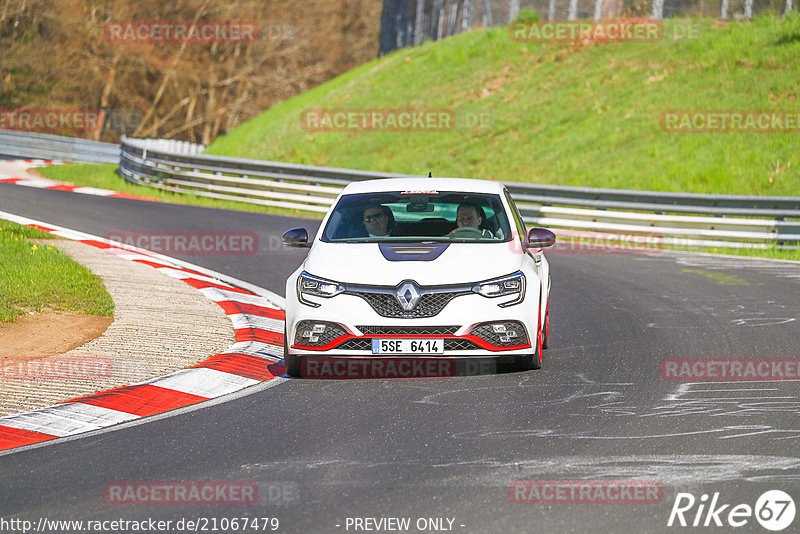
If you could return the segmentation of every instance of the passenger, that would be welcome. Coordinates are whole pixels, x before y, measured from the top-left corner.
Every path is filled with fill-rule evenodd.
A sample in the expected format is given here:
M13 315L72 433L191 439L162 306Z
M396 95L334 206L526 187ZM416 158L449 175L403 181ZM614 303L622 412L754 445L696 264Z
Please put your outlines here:
M363 214L362 221L369 237L383 237L389 235L394 226L394 218L390 208L382 205L374 205L365 209Z

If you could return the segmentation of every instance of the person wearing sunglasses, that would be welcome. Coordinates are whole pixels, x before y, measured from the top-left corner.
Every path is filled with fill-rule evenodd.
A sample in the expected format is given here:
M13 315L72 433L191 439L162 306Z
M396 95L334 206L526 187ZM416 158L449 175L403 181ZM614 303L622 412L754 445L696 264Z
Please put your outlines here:
M366 230L370 237L383 237L389 235L394 225L394 218L390 208L382 205L374 205L366 208L363 213L362 221Z

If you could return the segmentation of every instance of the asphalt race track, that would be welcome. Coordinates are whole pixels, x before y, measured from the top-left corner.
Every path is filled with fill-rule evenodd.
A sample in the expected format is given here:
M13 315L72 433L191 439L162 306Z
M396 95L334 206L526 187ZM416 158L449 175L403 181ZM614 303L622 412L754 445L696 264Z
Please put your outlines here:
M698 501L684 516L694 522L703 493L729 506L717 516L725 526L705 530L729 533L728 512L738 504L754 505L766 490L783 490L800 502L800 381L691 382L662 380L660 365L664 358L796 358L800 356L800 266L796 264L659 252L646 254L552 254L551 339L542 370L434 380L288 380L256 393L169 417L0 457L0 517L7 519L114 520L277 517L280 532L356 532L354 518L411 518L410 532L606 532L629 533L698 530L667 525L678 493L691 493ZM103 236L110 232L257 232L260 246L258 254L172 255L284 294L284 280L301 262L305 251L279 247L279 234L294 225L316 230L317 220L233 212L0 185L0 210ZM128 481L248 481L260 486L258 505L112 505L104 500L105 485ZM664 487L659 503L582 504L563 499L550 504L512 502L508 486L518 480L656 481ZM768 532L752 516L737 532ZM428 523L415 526L420 518L446 518L438 529ZM798 531L799 518L784 532Z

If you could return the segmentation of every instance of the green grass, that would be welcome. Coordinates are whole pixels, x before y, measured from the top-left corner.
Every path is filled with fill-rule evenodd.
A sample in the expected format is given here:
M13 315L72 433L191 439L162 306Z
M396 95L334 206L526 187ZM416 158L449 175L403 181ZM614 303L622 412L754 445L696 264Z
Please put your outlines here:
M177 193L136 184L126 181L116 173L117 165L109 164L72 164L43 167L36 170L47 178L77 185L108 189L120 192L158 200L169 203L245 211L273 213L296 216L308 216L321 217L319 215L299 210L287 209L205 197L189 193Z
M702 252L713 253L717 253L742 256L778 259L800 261L800 249L790 250L781 250L774 247L765 249L741 248L728 248L708 247L701 250Z
M800 195L800 133L674 133L661 130L660 117L664 110L703 109L800 110L800 15L782 17L761 16L750 22L732 22L716 29L711 20L666 20L664 40L653 43L611 43L592 45L523 43L511 41L507 27L475 31L399 51L370 62L316 88L278 104L212 143L208 153L270 160L414 174L426 174L567 185L719 194ZM322 132L305 130L300 123L304 110L340 108L441 108L490 116L493 123L484 127L462 127L442 132ZM672 39L676 28L690 23L700 28L697 39Z
M94 315L113 316L114 305L100 278L62 252L51 246L30 241L30 239L53 239L50 234L25 226L0 219L0 296L0 324L13 321L28 311L65 310Z
M207 152L212 154L390 172L452 176L565 185L701 193L800 196L800 133L675 133L663 131L659 121L663 110L800 110L800 15L792 14L784 17L760 16L749 22L733 22L721 25L709 19L666 20L663 40L655 43L611 43L591 45L521 43L512 41L506 28L475 31L399 51L363 65L320 86L278 104L214 142ZM458 116L489 117L488 124L437 132L319 132L302 129L303 111L321 108L375 109L406 108L453 110ZM301 212L177 194L129 184L114 173L114 166L75 165L41 169L47 177L79 184L107 188L175 203L297 215ZM718 248L717 252L799 260L797 251ZM689 27L694 38L673 38Z

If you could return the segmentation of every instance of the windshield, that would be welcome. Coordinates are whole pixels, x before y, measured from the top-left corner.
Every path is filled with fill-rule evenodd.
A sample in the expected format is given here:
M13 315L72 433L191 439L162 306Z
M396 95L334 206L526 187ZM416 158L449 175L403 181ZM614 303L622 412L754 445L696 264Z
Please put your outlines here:
M347 195L340 198L329 219L323 233L322 240L327 242L426 241L469 242L488 242L507 241L511 234L508 219L498 194L428 191L398 191Z

